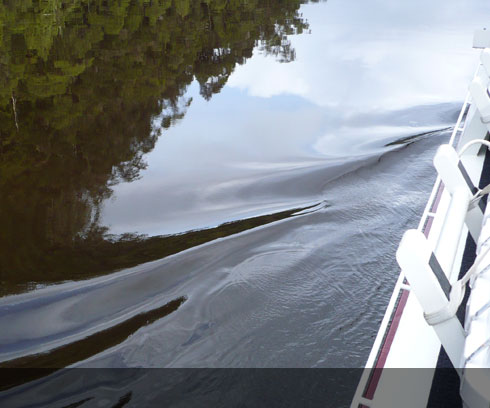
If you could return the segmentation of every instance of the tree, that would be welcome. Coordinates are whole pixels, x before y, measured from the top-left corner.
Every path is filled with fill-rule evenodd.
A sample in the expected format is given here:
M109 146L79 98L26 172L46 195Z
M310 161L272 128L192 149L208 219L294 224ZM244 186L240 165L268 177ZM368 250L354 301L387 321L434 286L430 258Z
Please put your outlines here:
M139 245L143 238L135 236L109 237L98 224L101 202L111 195L111 188L116 182L137 180L141 169L145 168L144 155L152 150L161 132L183 117L191 101L185 98L187 86L195 79L199 82L202 96L208 100L223 87L236 66L250 58L255 47L283 62L291 61L295 56L286 35L300 32L308 26L297 13L302 0L7 0L0 4L0 222L0 278L6 291L16 290L9 283L41 282L58 280L109 272L113 268L128 266L132 262L112 263L99 257L83 261L83 255L114 246L117 241L127 246L130 239ZM152 127L153 119L165 112L160 129Z

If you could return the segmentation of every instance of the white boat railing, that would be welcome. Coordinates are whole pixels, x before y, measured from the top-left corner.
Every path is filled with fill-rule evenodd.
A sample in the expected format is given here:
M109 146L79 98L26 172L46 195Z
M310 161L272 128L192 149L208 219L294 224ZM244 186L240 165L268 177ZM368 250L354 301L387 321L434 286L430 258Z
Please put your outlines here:
M455 265L455 259L464 238L463 234L468 230L477 243L482 225L484 205L476 197L479 191L470 178L464 164L468 157L481 153L480 146L472 147L472 140L485 138L490 130L490 97L487 91L490 77L490 32L479 30L474 37L474 48L482 48L481 61L448 145L441 146L436 155L434 161L438 176L418 228L406 232L397 251L397 258L402 270L377 336L351 406L356 408L360 406L374 407L374 396L367 398L366 391L372 378L374 369L379 367L377 359L402 291L407 290L414 294L422 307L427 321L433 328L453 365L463 379L464 355L465 342L467 334L456 316L456 312L463 296L465 284L458 282L459 264ZM434 210L434 202L440 200L443 190L450 195L449 204L440 211ZM429 220L439 225L430 237L426 227ZM456 145L468 145L464 155L458 154L455 149ZM487 340L490 357L490 324ZM466 393L471 395L472 387L466 384ZM469 160L470 167L475 165ZM479 161L483 166L483 158Z

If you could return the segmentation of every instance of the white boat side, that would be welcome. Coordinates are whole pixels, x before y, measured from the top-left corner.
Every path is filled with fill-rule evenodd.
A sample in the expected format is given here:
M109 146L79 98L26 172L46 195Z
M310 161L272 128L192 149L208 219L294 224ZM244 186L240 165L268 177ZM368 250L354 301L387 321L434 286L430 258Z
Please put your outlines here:
M430 314L449 302L449 293L444 293L442 280L448 280L449 289L458 280L469 229L476 242L479 237L483 215L482 206L469 206L469 201L480 182L486 151L479 145L470 146L460 158L455 151L473 140L485 139L488 134L487 114L482 107L482 101L474 100L479 97L472 88L467 96L447 146L440 149L434 163L439 173L417 229L413 233L414 241L410 243L415 246L419 241L422 247L419 251L427 253L417 259L405 259L408 269L416 269L415 274L403 269L398 279L351 405L352 408L365 407L426 407L441 347L441 340L453 364L458 370L464 366L466 349L466 334L455 316L430 326L424 316L424 312ZM484 50L480 63L473 79L488 86L490 70L490 51ZM490 47L490 33L482 30L475 33L474 48ZM384 370L392 367L413 368L427 368L417 371L417 376L410 370ZM432 271L434 259L444 277L437 276ZM398 252L398 261L403 264L402 255L402 245ZM490 333L490 306L487 321L487 333ZM427 267L428 272L424 275L420 270ZM452 154L456 154L457 161L452 162ZM488 359L490 360L489 342L487 349ZM488 105L490 110L490 98L487 93ZM425 288L421 288L421 282L425 282ZM488 232L490 238L490 220Z

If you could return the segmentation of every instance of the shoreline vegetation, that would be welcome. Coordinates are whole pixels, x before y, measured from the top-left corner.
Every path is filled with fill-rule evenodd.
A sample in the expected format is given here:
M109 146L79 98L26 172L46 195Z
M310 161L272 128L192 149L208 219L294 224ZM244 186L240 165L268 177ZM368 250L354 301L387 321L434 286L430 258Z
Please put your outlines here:
M144 156L151 151L166 129L184 117L193 100L185 97L187 88L195 79L199 83L201 96L207 100L220 91L237 65L244 63L256 50L275 57L279 62L292 62L296 56L287 36L305 31L309 27L298 12L302 0L205 0L114 1L70 0L11 0L0 4L0 182L0 270L1 296L28 290L37 284L92 277L173 253L196 242L205 242L224 229L241 231L244 225L255 225L255 218L236 226L219 227L215 232L193 233L193 237L145 237L131 232L118 236L109 235L106 227L100 225L101 203L110 197L115 184L138 179L140 171L146 167ZM285 212L269 216L273 219L288 216ZM153 125L158 117L160 126ZM196 238L201 233L209 236Z

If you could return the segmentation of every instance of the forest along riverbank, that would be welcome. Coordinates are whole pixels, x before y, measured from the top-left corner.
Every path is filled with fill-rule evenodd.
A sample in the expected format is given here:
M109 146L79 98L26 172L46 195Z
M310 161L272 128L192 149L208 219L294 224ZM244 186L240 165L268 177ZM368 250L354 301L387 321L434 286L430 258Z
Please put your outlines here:
M2 277L2 294L31 290L38 283L49 283L95 276L139 263L120 259L121 246L137 245L142 231L126 230L114 235L100 221L102 204L113 196L114 185L128 183L143 177L142 171L147 167L144 156L154 150L156 143L171 126L184 118L191 101L186 94L188 86L195 80L201 99L208 101L223 88L235 67L251 58L255 46L260 43L262 52L284 61L293 60L293 54L285 35L301 32L307 25L298 13L301 0L273 1L262 7L258 2L241 1L223 8L220 0L203 3L192 1L152 3L137 0L122 2L53 0L43 4L0 6L2 29L0 48L5 83L0 92L1 120L1 180L0 215L3 228L0 262Z

